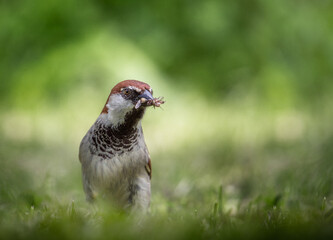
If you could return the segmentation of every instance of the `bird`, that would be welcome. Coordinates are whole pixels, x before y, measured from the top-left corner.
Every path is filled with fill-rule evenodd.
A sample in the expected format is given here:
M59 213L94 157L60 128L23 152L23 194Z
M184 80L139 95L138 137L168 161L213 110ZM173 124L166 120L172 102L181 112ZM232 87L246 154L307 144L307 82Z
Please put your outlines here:
M96 198L110 199L114 206L124 209L147 211L150 206L152 169L150 156L144 138L141 121L148 106L159 107L164 103L163 98L154 98L152 88L146 83L136 80L126 80L120 82L113 87L101 112L97 119L82 139L79 149L79 160L81 164L83 188L88 202L94 202Z

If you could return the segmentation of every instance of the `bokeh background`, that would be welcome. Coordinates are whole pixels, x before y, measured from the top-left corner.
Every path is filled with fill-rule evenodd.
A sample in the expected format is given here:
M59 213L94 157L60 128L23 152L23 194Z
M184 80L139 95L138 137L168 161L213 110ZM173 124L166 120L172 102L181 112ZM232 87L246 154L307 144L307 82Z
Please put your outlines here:
M218 237L239 227L253 226L268 229L272 226L332 225L333 175L333 13L333 2L328 0L307 1L285 0L266 0L148 1L90 0L45 1L1 0L0 5L0 213L1 234L23 238L43 234L90 238L108 233L115 237L144 237L146 232L156 237L170 236L169 227L173 223L173 237ZM145 137L151 154L153 167L151 212L154 222L153 227L128 233L128 218L105 214L106 205L94 211L85 203L81 183L78 149L80 141L99 114L112 87L118 82L127 79L135 79L150 83L156 96L165 96L166 103L162 109L149 109L143 121Z

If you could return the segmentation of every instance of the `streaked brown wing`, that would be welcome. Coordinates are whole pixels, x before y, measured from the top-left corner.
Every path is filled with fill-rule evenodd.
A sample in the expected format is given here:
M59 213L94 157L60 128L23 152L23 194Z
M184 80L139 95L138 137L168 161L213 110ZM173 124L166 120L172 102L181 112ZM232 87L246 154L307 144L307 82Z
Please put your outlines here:
M152 175L152 172L151 161L149 157L148 162L145 166L145 168L151 180Z

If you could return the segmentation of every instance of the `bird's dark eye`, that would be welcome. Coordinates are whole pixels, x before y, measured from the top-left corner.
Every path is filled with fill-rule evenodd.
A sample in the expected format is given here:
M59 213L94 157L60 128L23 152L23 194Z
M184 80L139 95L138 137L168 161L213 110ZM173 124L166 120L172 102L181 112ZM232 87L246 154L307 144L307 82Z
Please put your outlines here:
M130 93L129 89L123 89L122 93L123 91L123 94L127 95L131 94Z

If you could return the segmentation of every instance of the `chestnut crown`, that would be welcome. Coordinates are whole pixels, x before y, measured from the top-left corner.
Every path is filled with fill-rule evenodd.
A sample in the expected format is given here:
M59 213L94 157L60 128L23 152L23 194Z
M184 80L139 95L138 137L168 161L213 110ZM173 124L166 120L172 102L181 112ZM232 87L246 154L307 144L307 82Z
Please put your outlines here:
M139 93L145 90L148 90L149 92L153 92L152 91L151 87L147 84L143 82L135 80L125 80L121 82L120 82L114 86L112 90L111 89L111 94L121 93L123 90L127 88L132 89L138 92Z

